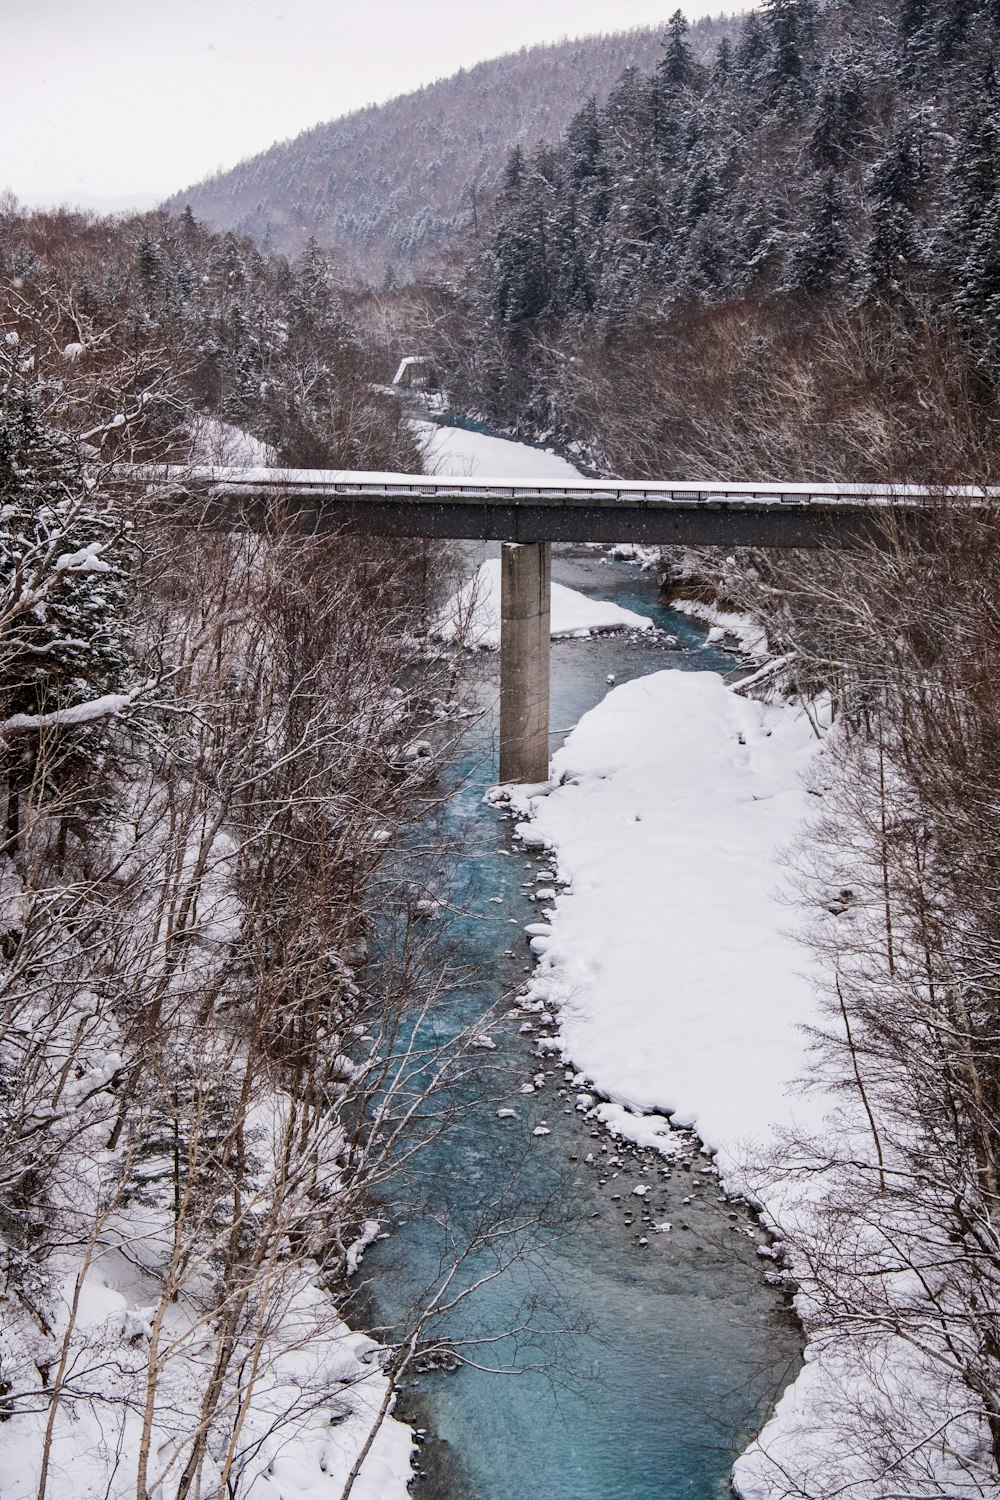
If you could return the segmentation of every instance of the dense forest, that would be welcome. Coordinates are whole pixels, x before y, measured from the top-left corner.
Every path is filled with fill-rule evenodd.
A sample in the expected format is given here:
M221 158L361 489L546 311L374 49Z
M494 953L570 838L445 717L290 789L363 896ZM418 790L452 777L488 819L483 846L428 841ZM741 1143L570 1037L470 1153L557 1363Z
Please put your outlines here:
M402 97L322 125L173 196L165 206L178 213L188 204L209 227L249 234L261 248L297 254L310 238L336 254L343 267L370 284L405 282L447 253L450 236L477 223L480 204L487 209L498 186L507 151L517 141L530 150L542 139L558 137L576 110L580 99L592 94L603 100L625 66L652 67L659 51L659 32L653 28L538 46L483 63ZM733 23L703 20L693 29L691 44L696 56L708 56Z
M264 256L245 238L210 233L188 211L175 219L163 212L120 222L72 214L20 213L11 204L0 219L8 358L19 350L10 377L36 381L54 421L106 459L156 455L184 458L200 418L211 416L255 433L284 463L413 468L418 454L394 400L376 390L379 373L346 307L344 294L326 256L311 243L296 261Z
M853 0L770 0L703 62L679 11L667 29L655 68L626 70L604 104L586 98L560 139L509 155L491 227L466 247L466 272L429 291L423 343L437 336L459 403L500 425L589 444L594 461L617 471L679 476L763 474L942 474L959 460L952 413L958 404L980 469L993 445L1000 165L995 57L1000 28L995 6L972 0L875 6ZM939 411L942 426L932 439L920 413Z

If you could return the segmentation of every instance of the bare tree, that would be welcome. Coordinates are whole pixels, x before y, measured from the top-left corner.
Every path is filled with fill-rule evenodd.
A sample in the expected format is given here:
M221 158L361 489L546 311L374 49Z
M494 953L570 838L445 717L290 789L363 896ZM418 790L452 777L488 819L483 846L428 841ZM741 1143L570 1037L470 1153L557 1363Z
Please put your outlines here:
M745 580L745 593L789 656L783 685L833 692L839 715L821 763L821 812L798 856L827 983L829 1025L814 1035L814 1075L844 1098L838 1138L789 1142L774 1172L799 1178L814 1207L785 1226L811 1329L829 1366L854 1372L827 1414L843 1445L818 1465L777 1457L770 1475L776 1494L817 1497L844 1494L863 1482L880 1494L923 1496L993 1495L1000 1480L1000 1253L997 1160L1000 1120L998 1081L998 792L995 748L1000 722L1000 620L996 606L998 517L990 504L963 507L944 499L921 551L891 530L863 557L824 557Z

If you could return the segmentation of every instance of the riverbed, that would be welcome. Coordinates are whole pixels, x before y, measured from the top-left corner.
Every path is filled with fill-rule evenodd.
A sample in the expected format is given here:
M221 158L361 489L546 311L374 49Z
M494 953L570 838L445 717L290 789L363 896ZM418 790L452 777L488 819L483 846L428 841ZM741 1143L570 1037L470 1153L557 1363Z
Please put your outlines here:
M456 790L434 831L443 852L438 873L449 881L448 941L470 976L435 1023L442 1037L487 1017L483 1068L463 1082L460 1119L385 1201L392 1235L369 1253L366 1269L388 1285L382 1312L403 1307L434 1275L454 1240L477 1224L485 1241L460 1272L468 1280L513 1260L450 1320L464 1363L450 1373L428 1372L408 1382L398 1412L428 1429L416 1492L446 1500L717 1500L727 1494L731 1463L767 1417L780 1390L798 1369L800 1339L783 1290L767 1281L766 1238L744 1206L722 1195L711 1160L682 1132L670 1157L625 1147L593 1119L581 1084L559 1054L551 1018L517 1005L532 962L523 930L542 911L555 874L548 855L519 847L502 812L482 800L495 778L496 714L488 711L448 773ZM729 671L736 665L697 622L661 607L655 577L596 549L558 547L553 562L557 582L650 616L658 630L552 643L552 747L612 685L664 669ZM494 438L467 444L451 429L447 459L462 473L478 462L550 474L564 460ZM496 657L485 658L484 701L496 702Z

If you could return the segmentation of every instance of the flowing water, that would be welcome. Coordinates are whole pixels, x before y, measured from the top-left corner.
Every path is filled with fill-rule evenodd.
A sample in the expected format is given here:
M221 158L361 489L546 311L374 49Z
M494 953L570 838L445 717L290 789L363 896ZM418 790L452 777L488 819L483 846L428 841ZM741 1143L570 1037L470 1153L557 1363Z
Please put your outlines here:
M552 868L549 855L528 853L510 841L510 824L482 796L496 778L495 719L487 715L451 772L457 789L434 832L446 844L461 844L461 858L440 864L450 883L449 941L470 977L434 1024L442 1038L498 1007L489 1029L496 1048L458 1088L465 1109L409 1177L385 1198L392 1236L369 1253L366 1269L382 1284L381 1311L390 1317L432 1281L458 1241L491 1210L497 1221L459 1272L456 1285L492 1275L499 1263L513 1261L447 1321L469 1364L412 1378L403 1392L398 1414L428 1427L415 1493L453 1500L716 1500L727 1494L731 1462L765 1419L781 1387L797 1371L800 1341L783 1293L765 1281L764 1238L743 1206L723 1198L710 1162L690 1140L672 1161L623 1147L578 1110L572 1072L545 1042L553 1028L514 1009L530 960L522 929L534 913L527 889ZM662 669L732 671L734 658L705 643L705 628L660 606L655 578L626 563L607 563L594 549L555 548L556 580L653 616L661 631L653 640L617 635L552 643L552 726L568 729L617 682Z

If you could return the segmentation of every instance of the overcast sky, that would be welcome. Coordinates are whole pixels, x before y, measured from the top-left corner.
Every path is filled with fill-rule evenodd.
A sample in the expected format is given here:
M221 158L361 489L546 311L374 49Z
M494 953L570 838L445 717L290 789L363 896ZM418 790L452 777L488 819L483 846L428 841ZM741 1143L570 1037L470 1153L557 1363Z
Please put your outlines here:
M0 0L3 76L0 92L0 191L9 188L26 201L88 202L168 194L321 121L407 91L488 57L535 43L664 22L678 0L352 0L116 0ZM722 0L689 0L683 7L689 18L721 11Z

